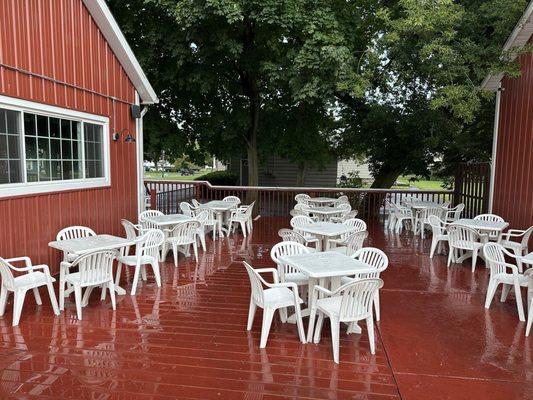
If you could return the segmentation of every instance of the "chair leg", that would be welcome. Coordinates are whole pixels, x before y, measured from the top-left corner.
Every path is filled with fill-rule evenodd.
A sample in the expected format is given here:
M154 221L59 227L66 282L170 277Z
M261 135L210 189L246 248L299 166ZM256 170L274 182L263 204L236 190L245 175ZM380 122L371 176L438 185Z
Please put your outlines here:
M109 291L113 310L116 310L116 302L115 289L114 284L112 280L111 279L108 283L107 288L108 286Z
M132 286L131 295L135 295L136 294L136 290L139 278L140 271L141 267L140 265L136 265L135 268L135 270L133 282Z
M205 236L205 232L202 232L200 236L198 237L200 237L200 241L202 249L205 253L206 249L206 245Z
M432 239L430 254L430 258L433 258L438 242L434 236Z
M75 300L76 304L77 316L79 320L82 320L82 291L80 286L76 285L74 286Z
M267 342L270 329L274 313L273 309L267 307L267 308L263 309L263 319L261 337L260 344L260 348L265 348Z
M143 281L147 281L147 276L146 265L143 265L141 268L141 273L142 279Z
M280 319L283 323L286 323L288 318L287 313L287 308L285 307L283 307L279 309Z
M64 275L65 275L63 268L60 267L59 291L59 306L60 310L64 310L65 294L64 296L65 290L65 288L66 284Z
M154 260L151 265L153 271L157 286L160 287L161 287L161 280L159 264L158 260Z
M495 294L498 286L498 283L492 279L489 282L485 303L485 308L488 309L490 308L490 305Z
M194 241L193 244L193 248L195 260L198 264L198 250L196 241Z
M517 281L514 284L515 294L518 312L520 321L526 321L524 311L520 285Z
M315 329L313 341L315 344L319 343L321 338L321 332L323 324L324 316L323 312L319 311L319 315L318 320L316 324Z
M252 327L254 318L256 311L257 307L252 298L250 301L250 302L247 325L247 331L250 331Z
M246 238L247 234L246 226L245 222L241 221L240 223L244 238L245 236Z
M305 334L304 327L302 319L301 310L299 304L296 304L295 306L296 320L299 336L301 343L306 343L306 339ZM286 313L286 307L285 309L285 315Z
M479 250L476 249L472 250L472 272L475 272L476 263L477 259L478 251Z
M15 290L14 294L13 315L13 319L12 326L17 326L19 323L22 310L25 298L26 292L26 290Z
M525 335L528 336L529 336L533 322L533 298L530 304L529 303L528 313L528 317L526 331Z
M379 291L377 291L374 298L374 305L376 321L380 321L380 302Z
M122 263L119 262L117 265L117 267L115 279L115 285L119 285L120 283L121 273L122 267Z
M507 298L509 292L511 288L511 285L507 284L503 284L500 300L500 302L505 302Z
M521 259L522 256L524 255L522 249L515 248L513 251L515 256L516 256L516 262L519 273L523 273L523 267Z
M175 267L177 268L178 266L178 250L177 245L173 245L172 248L174 260Z
M53 286L51 282L49 282L48 284L47 282L47 287L50 299L51 304L55 314L57 315L61 314L60 313L59 309L54 290Z
M307 342L309 342L310 343L313 339L313 331L314 331L316 315L317 311L316 307L312 307L311 309L309 321L307 338Z
M340 327L340 323L338 319L330 317L331 332L332 340L333 354L334 362L338 364L339 362L339 341Z
M2 316L4 315L7 303L8 291L3 285L1 285L0 290L0 316Z
M453 258L454 260L454 256L455 248L450 247L450 250L448 256L447 267L450 267L450 265L452 261Z
M375 355L375 341L374 322L372 316L371 316L366 319L366 323L368 332L368 336L369 340L371 354Z
M40 294L38 288L33 288L33 292L37 305L42 305L42 302Z

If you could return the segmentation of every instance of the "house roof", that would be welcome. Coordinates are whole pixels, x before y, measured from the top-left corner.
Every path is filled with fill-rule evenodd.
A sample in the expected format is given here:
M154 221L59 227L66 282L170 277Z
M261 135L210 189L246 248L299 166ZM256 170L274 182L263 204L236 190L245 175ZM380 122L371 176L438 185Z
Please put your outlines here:
M514 47L519 47L525 45L529 40L533 34L533 0L529 4L521 18L508 38L503 48L503 52L507 51ZM480 85L484 90L495 91L498 89L500 82L503 77L502 73L488 75ZM516 58L516 55L512 55L513 59Z
M121 30L104 0L83 0L83 2L93 18L109 45L120 62L125 71L138 93L143 104L152 104L158 102L157 95L149 82L133 52L127 42Z

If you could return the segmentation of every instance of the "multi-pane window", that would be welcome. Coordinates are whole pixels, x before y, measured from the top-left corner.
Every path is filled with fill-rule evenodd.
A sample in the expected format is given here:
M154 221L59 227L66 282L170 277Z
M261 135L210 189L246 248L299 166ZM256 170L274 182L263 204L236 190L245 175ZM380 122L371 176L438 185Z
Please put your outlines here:
M20 137L20 113L17 111L9 110L0 108L0 184L13 183L18 183L22 182L21 154Z
M105 178L104 139L104 125L85 121L52 115L45 115L23 110L15 110L0 108L0 184L64 181L99 178Z

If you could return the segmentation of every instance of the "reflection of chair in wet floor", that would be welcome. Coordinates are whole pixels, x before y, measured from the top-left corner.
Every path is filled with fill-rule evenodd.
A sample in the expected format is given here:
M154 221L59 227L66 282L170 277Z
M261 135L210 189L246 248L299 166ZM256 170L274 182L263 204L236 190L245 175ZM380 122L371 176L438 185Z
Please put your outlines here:
M188 284L182 285L176 287L175 306L176 309L182 311L187 311L197 306L199 300L196 285L197 287L196 281Z

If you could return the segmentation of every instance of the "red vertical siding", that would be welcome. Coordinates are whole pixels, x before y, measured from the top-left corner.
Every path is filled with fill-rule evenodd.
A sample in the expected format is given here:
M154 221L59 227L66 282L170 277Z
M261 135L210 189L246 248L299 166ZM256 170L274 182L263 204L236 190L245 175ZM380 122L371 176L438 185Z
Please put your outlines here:
M494 187L493 212L505 218L513 228L525 228L533 225L533 55L529 54L521 57L521 77L514 79L505 78L502 82L501 104L500 109L498 141L497 145Z
M135 89L81 0L0 0L0 94L110 117L110 131L126 129L135 132L135 122L130 116L130 105L135 101ZM45 194L13 198L0 198L0 255L4 257L19 255L29 255L37 262L49 263L53 271L57 271L58 254L46 245L62 227L79 224L91 227L97 232L116 234L121 234L120 218L136 219L137 208L136 163L135 145L111 141L110 146L111 187ZM67 84L55 82L12 69L16 68L45 76Z

